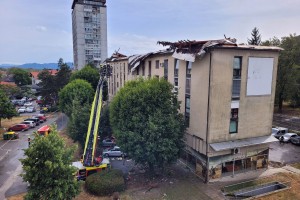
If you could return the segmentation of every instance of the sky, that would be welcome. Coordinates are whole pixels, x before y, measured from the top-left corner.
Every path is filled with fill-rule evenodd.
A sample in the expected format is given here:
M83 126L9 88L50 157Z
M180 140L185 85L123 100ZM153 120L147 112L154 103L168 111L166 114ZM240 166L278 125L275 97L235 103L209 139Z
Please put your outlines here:
M300 18L300 0L212 0L208 1L202 0L107 0L108 56L117 50L126 55L140 54L165 48L157 44L157 41L200 40L221 39L225 37L236 38L238 43L246 43L251 36L251 32L254 27L258 28L263 41L275 36L279 38L293 34L300 34L300 28L299 24ZM71 7L73 0L0 0L0 64L44 63L57 62L59 58L63 58L65 62L73 62Z

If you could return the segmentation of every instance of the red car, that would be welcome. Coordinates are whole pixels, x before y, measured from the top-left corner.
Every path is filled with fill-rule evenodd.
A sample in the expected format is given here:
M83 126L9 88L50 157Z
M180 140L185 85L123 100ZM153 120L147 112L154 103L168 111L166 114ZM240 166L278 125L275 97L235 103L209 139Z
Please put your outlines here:
M41 123L42 121L42 123L46 121L48 119L44 116L40 115L35 116L37 115L32 116L35 118L38 118Z
M12 126L9 128L8 127L8 131L25 131L29 129L31 127L29 125L25 124L19 124Z

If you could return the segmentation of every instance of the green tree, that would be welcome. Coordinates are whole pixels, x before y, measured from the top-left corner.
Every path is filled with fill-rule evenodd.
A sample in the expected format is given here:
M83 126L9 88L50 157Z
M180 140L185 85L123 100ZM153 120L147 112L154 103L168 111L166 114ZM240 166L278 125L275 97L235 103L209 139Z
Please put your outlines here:
M99 128L99 135L103 138L110 136L112 136L112 132L110 123L109 118L109 107L110 106L107 105L103 106L101 113L100 123Z
M26 158L20 160L23 166L24 173L22 174L23 180L29 183L28 190L25 199L29 200L42 199L70 200L79 194L79 183L75 180L73 175L76 170L71 164L72 162L72 158L75 148L68 148L62 138L58 136L56 127L52 126L52 132L47 137L43 137L36 135L29 148L24 150Z
M178 158L179 152L183 146L183 138L185 130L183 116L179 112L179 104L176 95L172 92L173 86L164 79L153 78L148 80L140 79L127 82L123 88L121 88L114 98L110 105L110 122L112 126L114 135L116 136L119 145L139 164L148 165L150 174L156 166L163 167Z
M11 97L18 96L21 94L21 89L18 87L14 85L7 85L3 84L3 86L1 83L0 88L1 89L5 92L5 95L6 93L7 97Z
M64 62L62 58L60 58L58 62L58 66L59 68L57 73L55 77L57 91L58 91L64 87L64 86L68 84L71 76L71 70L69 66L65 63Z
M293 90L296 78L297 73L296 72L296 64L297 60L300 55L300 36L291 35L290 36L282 38L280 48L281 46L284 50L280 52L279 60L278 65L277 79L276 90L276 96L279 108L280 113L282 110L283 101L290 100L293 95Z
M9 71L9 73L13 75L14 81L16 85L20 86L32 84L31 83L30 73L28 71L18 68L11 68Z
M68 124L68 132L70 137L75 141L79 141L79 142L83 148L84 146L89 123L90 114L91 108L91 104L88 102L84 103L86 104L81 105L80 100L77 99L79 98L75 98L72 102L72 110L69 123Z
M57 97L58 90L56 86L56 81L54 76L46 69L43 69L38 75L39 80L41 80L41 82L37 84L41 87L41 94L43 97L44 101L46 104L50 104L54 103L54 102Z
M255 26L251 33L251 37L252 38L248 39L248 44L251 45L260 45L261 43L261 35L259 33L259 29L256 27Z
M91 104L92 101L93 103L94 96L94 92L95 92L92 87L91 84L84 80L79 79L75 79L77 80L72 81L65 86L59 93L59 102L60 100L59 106L62 112L63 111L67 116L71 117L73 105L73 100L76 99L79 101L80 106L82 106L86 104L87 103Z
M94 90L96 90L99 80L100 76L99 71L98 69L93 67L89 65L86 65L85 67L80 70L76 72L71 75L71 79L70 80L72 81L76 79L81 79L85 80L91 84L93 86Z
M0 127L2 126L1 124L1 120L4 119L10 119L15 116L17 116L17 114L16 110L12 104L9 99L6 95L4 91L0 89Z

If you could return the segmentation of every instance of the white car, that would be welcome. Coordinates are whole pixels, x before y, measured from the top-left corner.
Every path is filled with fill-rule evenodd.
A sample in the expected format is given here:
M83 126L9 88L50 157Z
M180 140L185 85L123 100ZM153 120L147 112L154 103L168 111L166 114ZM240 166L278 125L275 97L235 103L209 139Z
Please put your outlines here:
M126 153L123 153L120 148L121 147L116 146L111 149L107 150L103 152L104 157L119 157L126 156Z
M290 142L290 140L292 137L296 137L298 135L295 133L285 133L284 135L279 137L279 140L285 142Z
M18 109L18 113L25 113L26 111L26 107L21 107Z
M26 124L30 126L30 128L34 128L36 125L36 123L32 121L24 121L20 124Z
M26 108L26 112L27 112L31 113L36 111L35 107L31 106Z
M32 102L27 102L23 105L26 107L29 107L33 105Z

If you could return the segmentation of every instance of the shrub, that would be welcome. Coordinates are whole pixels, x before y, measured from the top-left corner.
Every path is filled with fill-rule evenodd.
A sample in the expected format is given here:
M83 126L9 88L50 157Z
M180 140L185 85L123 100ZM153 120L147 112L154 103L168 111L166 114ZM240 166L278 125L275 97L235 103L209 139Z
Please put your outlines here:
M93 174L87 177L85 184L86 190L93 194L101 196L110 195L114 193L115 192L120 192L124 190L125 188L125 182L123 176L123 174L121 170L112 169L110 170L105 170L98 173Z

